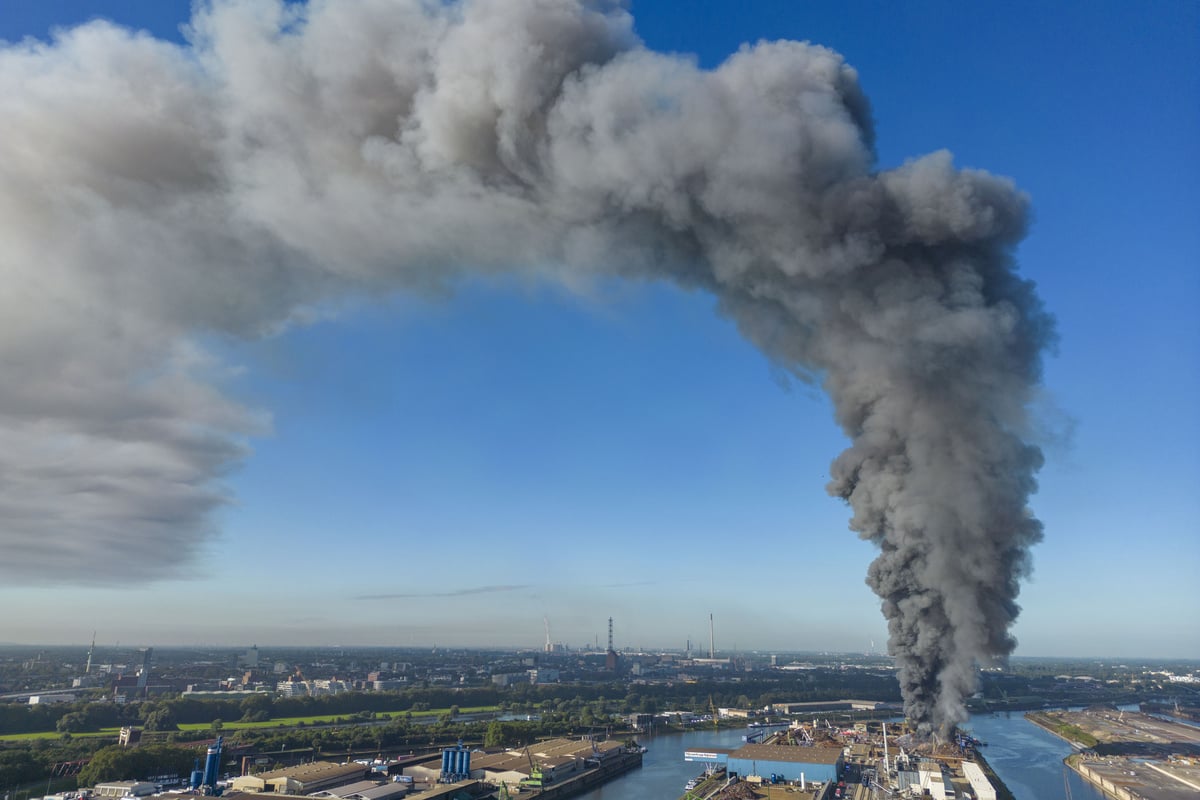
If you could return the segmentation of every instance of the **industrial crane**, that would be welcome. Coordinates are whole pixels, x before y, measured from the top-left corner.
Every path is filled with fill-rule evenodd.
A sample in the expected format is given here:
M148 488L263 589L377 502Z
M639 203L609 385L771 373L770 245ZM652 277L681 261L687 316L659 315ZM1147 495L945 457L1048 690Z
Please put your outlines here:
M542 788L548 781L541 770L535 763L526 744L524 751L529 764L530 772L529 777L520 781L519 785L524 787L533 788Z

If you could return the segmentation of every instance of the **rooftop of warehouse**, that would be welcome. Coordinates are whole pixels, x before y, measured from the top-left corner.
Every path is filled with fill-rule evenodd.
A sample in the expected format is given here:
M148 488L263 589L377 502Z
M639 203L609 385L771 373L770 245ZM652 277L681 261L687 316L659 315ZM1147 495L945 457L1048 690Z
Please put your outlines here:
M316 793L313 797L331 797L344 798L361 791L374 788L380 785L379 781L364 780L341 786L332 788Z
M843 754L842 748L751 744L747 744L730 754L730 758L799 763L828 764L836 764Z
M281 769L255 775L259 779L268 780L285 777L300 781L309 781L341 775L348 775L356 773L365 774L369 768L357 763L343 764L320 761Z

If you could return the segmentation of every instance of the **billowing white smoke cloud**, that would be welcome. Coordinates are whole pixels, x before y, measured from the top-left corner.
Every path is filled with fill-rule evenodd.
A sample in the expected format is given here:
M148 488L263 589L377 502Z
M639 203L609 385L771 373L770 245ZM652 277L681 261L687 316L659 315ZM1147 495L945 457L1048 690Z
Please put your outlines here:
M1041 528L1025 511L1041 455L1023 439L1027 409L1051 326L1029 284L1016 276L1009 252L1023 233L1026 200L1005 180L955 168L943 152L876 174L869 109L852 69L828 49L788 41L745 47L712 72L641 47L619 3L566 0L349 0L288 7L276 0L222 0L199 10L183 47L99 22L61 33L52 44L16 43L0 49L0 350L0 571L5 581L96 580L134 552L157 573L183 565L210 530L212 509L225 501L220 475L244 456L243 441L268 423L212 389L220 369L197 344L207 335L270 336L312 304L343 294L441 288L471 271L519 271L568 282L581 273L669 279L713 291L744 334L784 365L822 380L854 445L835 461L831 490L853 505L853 528L882 547L868 579L883 600L910 714L938 731L961 719L975 664L1007 656L1018 584Z

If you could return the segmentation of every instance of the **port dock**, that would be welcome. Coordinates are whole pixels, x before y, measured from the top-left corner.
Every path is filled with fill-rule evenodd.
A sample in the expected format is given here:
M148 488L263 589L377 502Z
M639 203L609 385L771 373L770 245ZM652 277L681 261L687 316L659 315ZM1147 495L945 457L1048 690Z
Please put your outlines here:
M1200 729L1154 715L1122 710L1107 706L1099 706L1077 711L1039 711L1026 714L1028 720L1072 744L1079 752L1066 757L1065 764L1114 800L1177 800L1194 797L1200 792Z

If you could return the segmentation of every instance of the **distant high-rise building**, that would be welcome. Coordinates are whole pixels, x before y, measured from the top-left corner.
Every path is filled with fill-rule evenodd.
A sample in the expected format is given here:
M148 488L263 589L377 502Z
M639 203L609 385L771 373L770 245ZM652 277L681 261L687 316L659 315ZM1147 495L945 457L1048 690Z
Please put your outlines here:
M137 674L137 689L144 690L147 685L152 660L153 648L146 648L141 651L143 656L142 664Z
M244 653L240 660L244 666L253 669L257 667L259 663L259 653L256 643Z

